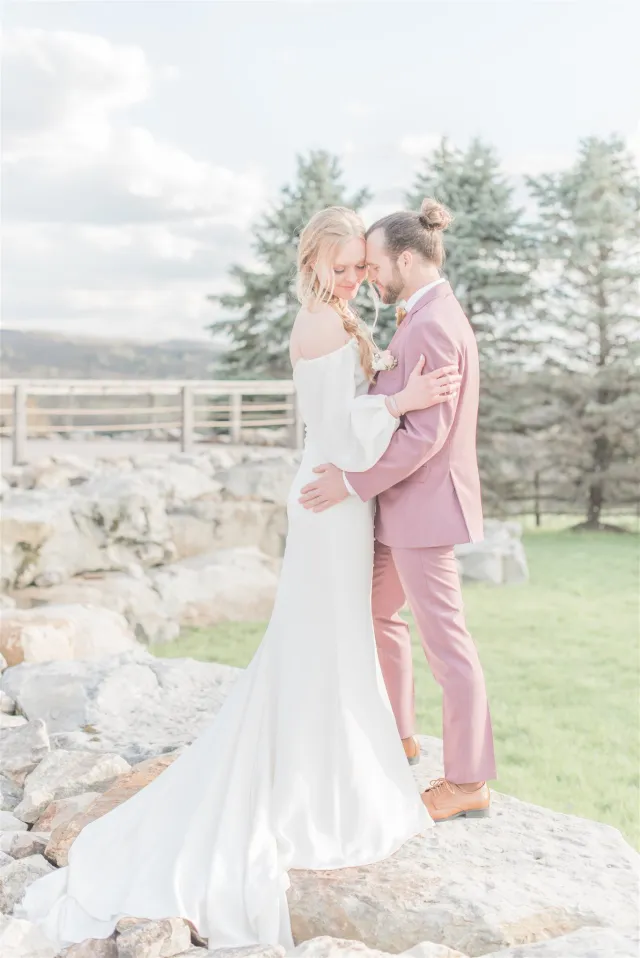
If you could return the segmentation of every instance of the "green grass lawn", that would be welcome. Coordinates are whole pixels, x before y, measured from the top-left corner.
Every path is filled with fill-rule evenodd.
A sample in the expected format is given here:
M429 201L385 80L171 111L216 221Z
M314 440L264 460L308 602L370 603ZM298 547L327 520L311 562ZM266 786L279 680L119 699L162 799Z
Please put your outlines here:
M531 583L514 587L467 586L464 594L469 625L479 646L489 688L499 763L499 789L507 793L558 810L617 825L636 847L640 846L639 774L640 764L640 647L638 631L638 535L556 532L526 532L525 543L531 571ZM242 666L247 665L263 634L265 623L229 624L212 629L187 632L174 644L153 649L159 656L185 656ZM440 691L431 676L414 630L414 653L419 732L441 736Z

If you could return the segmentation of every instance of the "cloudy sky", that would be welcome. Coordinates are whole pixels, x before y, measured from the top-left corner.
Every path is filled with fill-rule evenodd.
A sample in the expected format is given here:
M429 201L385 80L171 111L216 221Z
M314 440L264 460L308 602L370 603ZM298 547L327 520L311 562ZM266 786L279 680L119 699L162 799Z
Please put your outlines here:
M513 176L566 166L581 136L618 132L637 150L640 145L640 71L637 54L640 8L637 0L423 2L289 2L109 0L102 2L21 2L5 3L3 49L3 324L8 328L56 330L74 334L155 339L203 337L214 314L205 294L224 289L229 264L250 261L250 225L292 175L296 154L319 146L341 155L349 187L369 186L375 194L369 217L398 206L423 153L444 133L461 145L475 134L494 142Z

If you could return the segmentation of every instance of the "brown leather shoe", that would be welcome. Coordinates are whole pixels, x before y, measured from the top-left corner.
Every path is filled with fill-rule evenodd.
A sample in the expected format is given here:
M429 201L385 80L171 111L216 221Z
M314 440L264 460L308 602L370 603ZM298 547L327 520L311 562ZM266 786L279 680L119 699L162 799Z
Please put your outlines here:
M422 795L422 799L432 819L436 822L441 822L461 818L481 818L490 816L490 792L486 782L474 790L466 790L442 777L431 782L431 786Z
M420 751L420 747L415 737L411 736L402 740L406 756L410 765L414 766L419 764L421 755Z

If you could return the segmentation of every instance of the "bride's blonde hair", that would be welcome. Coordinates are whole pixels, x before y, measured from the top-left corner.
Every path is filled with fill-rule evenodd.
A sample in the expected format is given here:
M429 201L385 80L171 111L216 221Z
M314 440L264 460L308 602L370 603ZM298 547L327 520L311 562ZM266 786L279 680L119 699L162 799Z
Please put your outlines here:
M359 215L348 208L333 206L320 211L311 218L300 234L297 261L297 294L300 304L310 310L322 303L330 304L341 317L346 332L358 342L362 366L369 379L373 378L373 365L376 349L369 330L344 300L338 298L334 293L335 281L332 266L337 253L347 240L355 237L365 239L365 226ZM331 284L329 289L321 276L331 276Z

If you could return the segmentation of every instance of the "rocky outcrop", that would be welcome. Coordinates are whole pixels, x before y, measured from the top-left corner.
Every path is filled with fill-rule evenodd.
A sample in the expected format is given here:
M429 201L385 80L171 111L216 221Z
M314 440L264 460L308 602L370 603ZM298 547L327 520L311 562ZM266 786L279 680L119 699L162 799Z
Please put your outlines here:
M486 519L484 525L484 538L481 542L467 543L455 547L455 552L462 578L464 582L484 582L495 585L511 585L526 582L529 577L527 561L521 538L523 529L518 522L512 521L504 522L493 519Z
M283 533L286 527L285 490L289 486L300 456L281 452L277 457L262 449L232 453L213 449L207 454L192 456L143 456L132 459L101 461L92 466L70 461L48 461L8 471L13 488L4 492L1 524L3 585L4 589L51 588L87 573L127 573L132 568L148 569L192 556L238 546L255 546L276 557L281 554Z
M54 662L37 665L20 665L8 670L0 679L0 687L16 701L21 712L33 722L44 720L57 747L118 753L133 763L168 752L193 739L220 707L240 671L229 667L191 660L158 659L141 649L112 659L93 662ZM16 761L23 782L27 771L34 767L32 735L23 747L24 757ZM0 773L2 773L2 748L0 744Z
M77 605L48 605L35 609L13 609L0 613L0 649L9 665L15 665L21 662L42 662L54 660L75 659L94 660L134 649L138 645L123 616L107 608Z
M178 637L181 623L168 617L163 601L146 572L140 565L131 564L126 572L103 572L84 573L58 585L45 588L31 586L16 593L23 606L40 608L44 605L78 605L104 608L120 615L125 619L135 639L145 644L170 642Z
M169 616L187 626L202 626L213 625L223 621L266 621L271 613L278 583L278 562L252 548L223 551L187 559L153 572L152 577L156 591L163 597L164 606Z
M454 821L414 839L386 861L364 867L322 872L292 871L289 901L298 954L312 958L351 954L371 958L400 953L416 958L498 955L502 958L585 958L592 955L626 958L633 954L638 884L638 856L612 827L545 810L495 792L492 818L476 822ZM26 855L0 867L0 884L10 902L43 868L66 863L70 846L84 826L132 796L165 769L219 707L238 671L203 663L155 660L145 652L121 656L110 662L24 664L6 670L0 683L30 719L23 758L11 772L24 783L24 798L4 822L15 834L2 842L2 849ZM422 762L416 770L418 788L442 772L441 746L437 740L421 738ZM152 930L131 932L136 920L115 938L117 950L140 948L140 958L152 955ZM59 692L52 720L67 728L46 736L40 714L54 711L45 698ZM70 750L68 741L92 740L96 750ZM155 756L130 768L119 756L145 757L151 752ZM205 958L206 952L192 943L183 951ZM64 795L77 795L78 806L64 808ZM170 737L174 753L162 755ZM82 731L90 713L96 724ZM44 856L35 852L47 837ZM589 942L599 942L600 952L589 949ZM19 823L34 823L31 832ZM70 697L59 696L66 686Z

